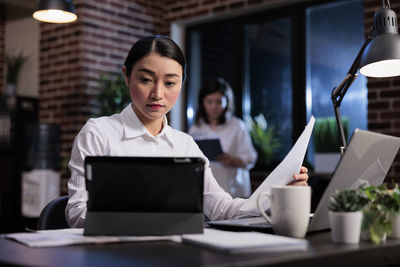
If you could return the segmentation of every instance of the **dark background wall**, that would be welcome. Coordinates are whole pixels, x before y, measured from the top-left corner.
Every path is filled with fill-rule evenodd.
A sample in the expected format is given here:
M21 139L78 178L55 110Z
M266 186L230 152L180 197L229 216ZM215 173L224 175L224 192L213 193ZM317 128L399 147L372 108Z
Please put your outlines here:
M39 118L41 122L55 122L60 124L62 133L61 138L62 142L61 151L63 159L68 160L74 137L92 113L98 108L95 99L100 90L98 80L101 73L114 73L118 72L131 45L140 37L152 34L169 34L170 24L175 21L207 15L220 14L256 7L268 2L278 2L271 0L198 0L157 0L153 1L137 0L74 0L75 7L79 18L77 22L64 25L41 23L40 50L40 75ZM385 79L368 79L368 126L369 130L400 136L400 77ZM0 91L4 91L4 18L0 4ZM364 0L365 6L365 35L372 25L374 12L381 7L382 1L374 0ZM400 159L398 155L388 177L400 178ZM400 1L392 1L391 8L398 13L400 9ZM68 171L64 164L63 176L68 178ZM286 3L291 1L281 1Z
M3 91L4 89L5 79L4 75L5 57L4 53L5 51L5 39L4 41L5 33L5 18L4 5L0 3L0 90Z

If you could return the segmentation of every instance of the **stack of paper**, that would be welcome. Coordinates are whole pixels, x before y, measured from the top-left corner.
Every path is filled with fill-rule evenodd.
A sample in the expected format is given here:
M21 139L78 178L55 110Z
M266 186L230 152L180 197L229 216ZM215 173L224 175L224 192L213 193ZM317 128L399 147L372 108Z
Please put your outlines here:
M290 238L282 236L266 234L255 232L235 232L223 231L212 229L204 229L204 234L190 234L181 236L83 236L83 229L62 229L60 230L53 230L39 231L31 233L16 233L3 235L7 238L15 240L30 247L51 247L77 244L123 242L135 242L154 241L167 240L175 242L185 242L197 245L205 246L216 249L235 253L239 252L274 251L306 250L308 246L307 240Z
M83 236L83 229L79 229L67 228L69 229L53 230L49 230L39 231L31 233L16 233L3 235L7 238L15 240L30 247L52 247L70 245L77 244L100 243L123 242L137 242L150 241L169 240L177 242L180 242L180 236Z
M305 250L308 248L308 241L303 239L298 239L275 235L267 234L256 232L235 232L223 231L212 229L204 229L204 234L191 234L182 236L182 241L193 244L200 245L220 250L228 251L233 253L267 251L272 251L276 252L280 251Z

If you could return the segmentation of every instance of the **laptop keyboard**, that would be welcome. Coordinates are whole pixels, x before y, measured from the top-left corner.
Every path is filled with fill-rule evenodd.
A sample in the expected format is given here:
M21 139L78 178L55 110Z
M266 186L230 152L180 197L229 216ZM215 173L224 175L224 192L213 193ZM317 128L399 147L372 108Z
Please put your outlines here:
M271 225L270 224L266 222L262 222L260 223L251 223L248 225L255 226L263 226L267 227Z

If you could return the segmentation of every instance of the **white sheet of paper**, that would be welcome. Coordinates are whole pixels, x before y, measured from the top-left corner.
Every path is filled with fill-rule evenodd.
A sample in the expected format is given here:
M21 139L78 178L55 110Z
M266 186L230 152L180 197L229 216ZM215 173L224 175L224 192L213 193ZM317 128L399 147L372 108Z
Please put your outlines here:
M233 253L255 252L264 251L277 251L282 252L282 251L305 250L308 248L308 241L304 239L299 239L276 235L267 234L255 232L236 232L224 231L213 229L208 229L204 229L204 234L187 234L182 236L182 241L188 243L204 246Z
M263 182L244 204L240 208L241 211L252 212L257 212L258 214L257 203L258 197L261 192L268 191L272 186L276 186L285 185L292 181L293 181L293 175L299 172L303 162L308 145L315 122L315 119L312 115L309 121L303 132L296 142L294 146L282 161L267 177ZM263 203L264 211L270 207L270 201L266 198Z

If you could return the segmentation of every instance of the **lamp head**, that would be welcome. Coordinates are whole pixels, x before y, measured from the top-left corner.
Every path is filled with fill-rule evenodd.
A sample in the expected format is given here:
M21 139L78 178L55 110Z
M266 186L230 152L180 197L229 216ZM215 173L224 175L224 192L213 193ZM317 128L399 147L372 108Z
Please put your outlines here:
M375 37L367 46L361 58L360 65L360 73L369 77L391 77L400 75L400 37L398 34L398 26L396 13L390 9L389 2L388 3L388 7L385 6L374 14L374 25L372 30Z
M40 21L52 23L67 23L75 21L77 17L74 10L74 6L71 0L39 0L36 11L32 14L34 18Z

